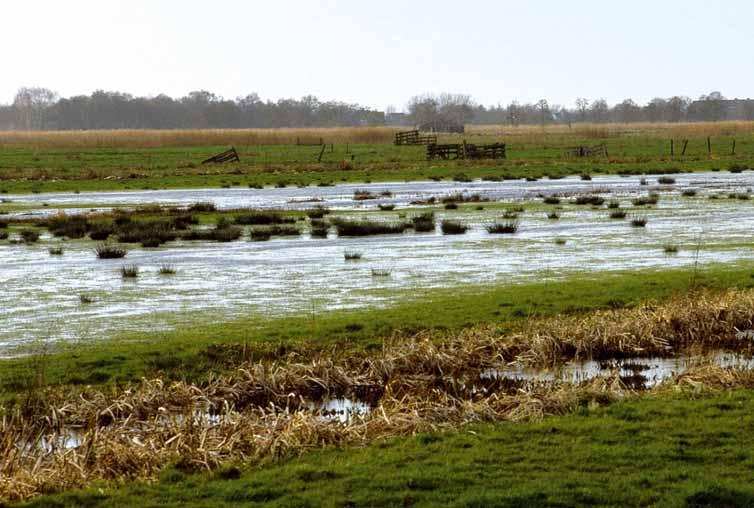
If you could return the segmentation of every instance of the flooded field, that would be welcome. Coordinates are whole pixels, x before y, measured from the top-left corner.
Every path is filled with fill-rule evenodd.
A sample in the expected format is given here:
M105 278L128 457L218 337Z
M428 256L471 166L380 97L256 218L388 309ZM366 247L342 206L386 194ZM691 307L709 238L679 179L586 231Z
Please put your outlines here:
M489 199L481 211L472 206L436 212L436 222L449 218L471 226L465 235L443 235L440 231L339 239L332 230L326 239L311 238L306 227L302 236L253 243L245 238L231 243L171 242L159 248L130 247L126 259L97 260L91 241L53 239L46 232L38 243L26 245L0 241L0 307L2 311L0 355L14 354L15 347L35 341L70 339L90 341L124 330L163 330L212 318L252 317L260 320L287 313L315 315L330 309L387 304L421 291L467 284L501 284L561 278L573 273L660 268L753 258L754 202L747 193L754 184L754 172L674 174L675 184L662 186L651 175L644 186L638 177L595 177L590 182L575 178L535 181L389 183L277 189L223 189L4 196L9 217L48 215L63 209L68 213L151 204L186 205L200 201L212 202L219 208L306 209L322 205L343 216L397 221L404 208L408 217L422 210L416 202L460 192ZM573 205L569 197L586 193L618 201L628 214L625 220L610 219L608 208ZM525 208L518 216L520 227L515 235L492 235L484 227L502 216L505 206ZM631 199L657 190L661 198L655 207L633 207ZM119 271L124 264L137 264L141 272L135 280L124 280ZM355 190L367 190L377 195L387 191L391 194L366 201L354 200ZM541 197L556 194L564 199L559 207L542 204ZM160 275L159 268L167 263L178 269L176 275ZM344 262L344 251L361 252L361 260ZM63 256L51 256L48 251L52 244L64 246ZM631 217L647 218L646 227L630 227ZM395 204L395 211L380 212L378 204ZM556 209L560 220L548 219L547 213ZM676 253L665 252L669 242L679 249ZM91 303L81 304L82 294L94 298Z

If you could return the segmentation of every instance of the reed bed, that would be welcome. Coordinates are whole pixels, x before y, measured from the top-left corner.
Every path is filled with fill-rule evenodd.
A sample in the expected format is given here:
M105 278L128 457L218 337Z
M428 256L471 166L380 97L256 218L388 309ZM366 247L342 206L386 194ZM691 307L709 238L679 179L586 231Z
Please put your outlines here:
M598 139L645 136L657 139L680 138L704 138L708 136L744 136L754 134L754 121L726 121L724 122L695 122L673 123L662 122L614 123L603 124L589 123L546 125L522 125L518 126L498 125L466 125L466 131L467 135L478 135L502 137L525 142L556 138L573 139Z
M480 371L516 363L549 367L574 359L673 355L685 350L750 349L752 340L738 332L752 330L754 315L754 289L719 292L699 290L656 304L529 320L518 332L506 333L494 325L482 325L457 331L398 332L386 340L380 352L349 351L333 346L330 350L290 349L276 358L239 364L231 374L213 374L202 384L154 379L122 388L105 390L89 387L48 388L29 393L22 402L5 408L0 417L0 500L20 500L42 493L85 486L98 481L121 482L125 479L152 479L170 463L186 470L212 470L229 461L255 462L290 457L322 446L360 444L387 437L456 428L467 423L536 420L551 415L568 413L583 405L607 403L634 393L616 374L578 383L513 380L504 378L480 379ZM754 386L754 372L703 366L677 376L656 391L672 390L697 394L703 391ZM341 421L324 418L309 407L310 401L343 396L367 402L373 409ZM230 358L238 356L237 345L226 345ZM76 438L76 447L63 446L65 439Z
M37 148L41 149L68 148L144 148L237 145L294 145L298 142L308 144L323 142L328 143L361 143L365 144L393 143L394 133L401 129L389 127L341 127L339 128L291 128L269 129L186 129L164 130L102 130L80 131L0 131L0 148Z

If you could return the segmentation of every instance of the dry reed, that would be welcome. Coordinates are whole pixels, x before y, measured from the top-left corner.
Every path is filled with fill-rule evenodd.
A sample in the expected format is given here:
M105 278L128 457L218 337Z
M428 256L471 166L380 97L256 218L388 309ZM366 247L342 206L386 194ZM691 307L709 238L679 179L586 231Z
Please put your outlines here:
M26 403L4 408L0 422L0 500L19 500L41 493L85 486L97 481L121 482L125 479L154 479L160 470L172 463L186 470L211 470L228 461L254 462L267 458L285 458L327 445L362 444L385 437L448 429L474 422L537 420L549 415L565 414L586 403L602 403L633 393L616 374L578 383L479 378L482 369L503 367L513 362L535 365L554 365L573 359L679 354L683 350L748 349L752 345L748 335L754 316L754 290L698 291L658 304L650 302L636 308L610 310L531 320L516 333L505 333L490 325L472 327L460 331L397 333L386 341L381 351L374 353L294 349L275 359L242 363L231 375L213 375L203 384L148 379L124 389L50 388L32 393ZM671 379L656 391L677 390L694 395L706 391L754 386L754 372L703 366ZM345 421L330 420L311 410L312 401L345 396L371 404L371 413L353 415ZM76 447L62 445L72 434L78 440ZM239 346L227 345L231 356L237 356Z
M341 144L345 143L382 144L392 143L395 132L406 128L380 126L374 127L247 129L102 130L80 131L0 131L0 148L28 148L43 149L66 148L80 149L87 148L152 148L161 147L277 145L316 144L320 142ZM561 141L642 136L657 139L677 138L684 139L715 137L745 136L754 134L754 121L727 121L721 122L655 123L613 123L605 124L581 123L570 126L565 124L508 126L504 125L467 125L465 135L443 135L441 141L457 141L465 137L483 136L519 142Z
M334 128L233 129L135 130L48 131L0 131L0 148L32 148L41 149L64 148L143 148L236 145L277 145L314 144L322 141L326 143L361 143L366 144L391 143L397 129L389 127L344 127Z

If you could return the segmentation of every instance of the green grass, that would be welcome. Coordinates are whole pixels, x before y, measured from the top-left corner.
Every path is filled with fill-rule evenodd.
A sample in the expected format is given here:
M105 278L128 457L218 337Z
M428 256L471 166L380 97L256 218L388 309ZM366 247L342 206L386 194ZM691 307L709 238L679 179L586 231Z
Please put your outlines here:
M746 263L734 265L715 265L703 267L695 277L691 268L595 275L577 275L554 282L513 285L459 287L421 293L413 290L398 304L384 308L372 307L319 313L304 308L298 316L271 319L260 317L224 322L205 315L185 322L175 331L130 333L88 344L79 343L61 347L48 359L45 377L48 383L99 384L129 381L156 374L201 381L211 371L220 371L232 362L242 360L234 350L230 352L217 345L245 343L251 359L274 355L291 347L358 349L380 348L383 340L395 330L457 329L481 323L495 323L510 329L520 326L528 316L544 316L634 305L649 298L664 298L676 292L686 291L694 277L698 284L718 288L754 286L754 267ZM6 398L25 389L34 375L34 357L0 360L0 393Z
M733 165L754 166L754 142L739 138L739 154L734 157L721 152L709 160L703 150L691 151L685 156L667 157L666 140L640 135L605 139L611 159L570 159L563 156L565 150L577 144L593 144L596 140L553 137L546 140L508 140L508 159L479 161L426 161L424 146L397 147L389 144L363 144L335 146L333 151L325 151L322 162L317 162L319 147L286 145L237 147L243 162L225 165L203 166L198 162L228 147L220 146L128 149L52 149L8 148L0 149L0 192L17 193L65 191L125 190L172 188L273 186L286 185L313 185L351 182L452 179L462 172L467 177L492 179L576 175L583 174L630 173L634 174L708 170ZM340 164L347 159L353 168L343 172ZM461 136L448 141L460 142Z
M264 464L249 469L228 467L215 474L189 475L173 468L164 471L158 484L129 484L119 489L97 488L36 499L24 506L43 507L119 507L184 506L201 507L232 506L311 507L380 506L527 507L634 506L691 507L711 506L754 507L754 393L740 391L692 401L677 396L652 396L620 402L606 407L588 408L567 416L546 418L543 422L473 425L447 434L427 434L378 442L363 448L329 448L286 461Z

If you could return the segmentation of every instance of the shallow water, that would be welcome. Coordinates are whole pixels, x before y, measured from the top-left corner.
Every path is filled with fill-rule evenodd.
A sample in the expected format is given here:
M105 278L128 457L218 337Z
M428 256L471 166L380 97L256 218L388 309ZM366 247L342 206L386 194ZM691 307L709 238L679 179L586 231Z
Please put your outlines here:
M63 339L90 341L124 330L165 330L177 326L198 326L209 321L246 317L261 323L271 316L290 313L316 316L331 309L387 304L424 291L464 284L499 284L558 279L578 271L588 273L633 268L656 268L751 259L754 224L754 202L731 199L708 200L707 196L721 192L743 192L754 185L754 172L674 175L678 183L666 188L657 207L638 212L650 220L646 228L631 228L626 220L609 220L608 211L565 205L559 221L547 220L544 209L522 213L520 231L515 235L489 235L483 227L501 216L501 209L488 204L485 210L442 211L436 219L453 218L472 226L466 235L444 236L440 233L391 235L354 238L311 239L307 235L264 242L239 241L230 243L174 242L156 250L133 246L123 260L98 260L93 253L94 241L61 241L44 236L37 245L15 245L0 241L0 355L15 355L14 346ZM318 204L374 218L398 220L398 212L375 212L378 203L396 203L398 208L415 200L463 191L510 203L532 199L538 194L568 194L609 189L603 196L629 206L631 197L646 193L657 181L649 176L650 187L639 185L639 177L607 176L585 182L575 178L558 180L455 183L441 182L346 185L326 188L286 189L230 189L9 196L14 202L33 207L24 213L48 212L58 206L80 203L123 204L215 202L220 208L253 207L268 208L310 208L314 203L300 203L306 199L323 199ZM394 195L364 202L353 201L354 189L367 189L376 194L389 189ZM118 270L125 264L138 264L141 273L136 280L122 280ZM661 246L669 241L681 245L679 254L665 255ZM362 261L344 262L343 251L363 251ZM175 276L158 275L161 264L172 264L179 270ZM52 244L65 246L64 256L50 256L46 250ZM700 192L695 198L680 197L680 190L692 187ZM372 277L372 269L390 270L390 277ZM93 294L95 303L80 304L80 294ZM567 240L563 246L552 243L555 237ZM46 202L52 207L32 209ZM701 237L701 250L694 248Z
M484 370L481 374L481 378L500 378L529 381L559 381L578 383L609 375L616 374L633 388L647 389L656 386L673 377L684 373L693 368L704 366L716 366L726 368L737 368L751 370L754 366L754 358L746 354L720 351L705 355L692 355L664 358L659 357L618 359L602 361L589 360L585 361L571 361L553 368L536 368L515 364L501 368Z
M529 182L522 180L508 180L500 182L475 181L466 183L443 181L403 182L360 184L342 184L329 187L279 188L252 189L248 188L174 190L67 193L49 193L25 195L6 195L5 199L29 209L20 214L53 214L61 207L74 207L78 203L97 204L97 210L105 210L113 206L133 206L159 204L180 206L198 202L212 202L220 209L228 209L249 207L266 209L275 208L298 210L320 205L336 210L359 209L374 209L379 204L395 204L400 207L419 199L461 193L479 193L496 201L531 200L540 193L553 194L575 194L593 191L606 186L618 195L644 192L658 185L656 176L646 176L648 186L641 186L639 176L594 176L592 181L583 181L577 177ZM662 187L703 189L712 192L742 191L754 185L754 173L748 172L735 174L726 172L674 174L676 185ZM377 199L364 201L353 200L356 190L366 190L378 195ZM379 196L384 190L392 193L390 197ZM77 209L83 212L90 211L91 207Z

